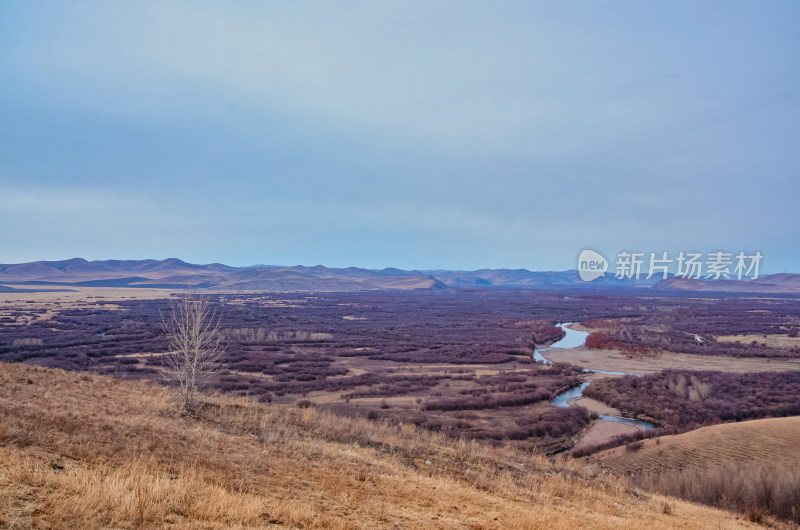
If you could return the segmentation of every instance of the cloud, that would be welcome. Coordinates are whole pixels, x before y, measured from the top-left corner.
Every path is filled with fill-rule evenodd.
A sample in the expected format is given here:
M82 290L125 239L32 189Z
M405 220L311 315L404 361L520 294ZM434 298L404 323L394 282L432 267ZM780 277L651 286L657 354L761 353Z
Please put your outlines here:
M36 249L33 210L62 221L52 227L81 249L80 229L105 234L124 231L129 247L142 255L177 244L188 254L205 252L204 239L212 238L220 260L233 253L243 260L263 261L256 252L235 250L260 236L281 254L270 261L350 262L418 266L480 266L482 259L497 265L566 268L581 246L679 245L714 246L741 239L749 249L764 241L787 256L798 186L793 140L800 121L799 5L787 3L737 3L725 10L685 2L588 4L576 9L550 2L459 3L415 2L276 3L142 2L58 4L42 11L22 4L0 5L0 114L0 205L7 223L25 219L31 237L14 242ZM739 222L753 198L770 203L745 224Z

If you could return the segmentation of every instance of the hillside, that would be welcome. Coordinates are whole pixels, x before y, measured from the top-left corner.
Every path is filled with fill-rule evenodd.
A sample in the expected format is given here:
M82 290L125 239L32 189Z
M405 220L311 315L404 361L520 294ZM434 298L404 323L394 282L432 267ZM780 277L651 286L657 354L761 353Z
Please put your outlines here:
M213 528L282 526L292 528L414 527L421 528L626 528L747 527L751 524L729 513L630 490L612 478L587 475L574 461L567 466L512 450L458 442L408 426L390 426L365 420L342 418L310 408L254 404L242 399L214 397L200 419L184 417L175 409L163 388L144 383L18 364L0 364L0 527L109 527L122 528L168 526Z
M675 495L691 500L744 511L757 520L763 514L770 513L800 523L800 435L800 416L715 425L673 436L665 436L603 451L583 459L586 464L630 479L632 484L653 491Z
M660 437L657 444L655 439L643 441L641 449L632 452L621 446L592 455L585 460L621 475L629 475L635 473L662 473L689 468L706 469L720 465L739 464L745 459L750 462L765 462L781 465L800 467L800 416L784 417L723 424L706 427L678 435Z

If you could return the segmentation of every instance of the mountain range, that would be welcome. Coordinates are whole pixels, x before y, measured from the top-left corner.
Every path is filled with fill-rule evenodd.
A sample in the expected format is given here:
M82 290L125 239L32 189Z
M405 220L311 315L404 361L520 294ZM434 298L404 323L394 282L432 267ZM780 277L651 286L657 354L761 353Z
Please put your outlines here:
M23 288L38 290L72 286L162 288L183 289L294 291L341 291L395 289L435 289L477 287L490 288L535 288L539 289L580 287L584 289L635 288L651 289L655 291L682 291L800 293L800 274L773 274L750 281L725 280L705 281L672 277L665 280L619 280L610 275L588 283L581 281L576 270L558 271L532 271L525 269L483 269L470 271L437 270L369 269L353 267L333 268L322 266L284 266L262 265L246 267L233 267L218 263L199 265L172 258L161 260L102 260L90 261L80 258L58 261L40 261L17 264L0 264L0 292Z

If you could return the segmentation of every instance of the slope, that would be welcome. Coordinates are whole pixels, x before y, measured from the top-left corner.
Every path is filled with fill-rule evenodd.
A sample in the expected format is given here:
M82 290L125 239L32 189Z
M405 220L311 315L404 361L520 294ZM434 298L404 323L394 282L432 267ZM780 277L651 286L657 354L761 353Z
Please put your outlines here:
M292 528L373 528L396 527L439 528L537 528L746 527L750 524L728 513L628 490L616 480L585 475L575 463L561 465L527 454L453 440L406 425L392 426L360 419L345 418L307 408L255 404L242 399L214 397L199 419L180 415L163 388L149 384L17 364L0 364L0 527L195 527L210 528L282 526Z

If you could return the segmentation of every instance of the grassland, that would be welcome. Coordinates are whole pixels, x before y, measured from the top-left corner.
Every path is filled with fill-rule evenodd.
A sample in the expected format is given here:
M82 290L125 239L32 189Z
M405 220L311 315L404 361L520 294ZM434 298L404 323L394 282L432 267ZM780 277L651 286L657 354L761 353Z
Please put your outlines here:
M625 528L750 527L750 522L729 513L631 489L603 473L585 472L577 462L561 463L510 448L495 448L475 442L458 441L413 427L342 417L313 408L254 403L241 398L214 396L199 418L181 416L164 388L152 384L25 365L0 363L0 528L144 528L157 527L232 528L280 526L290 528Z
M710 426L686 433L642 441L640 450L630 451L623 447L613 448L588 457L585 460L621 475L629 475L637 473L664 473L689 468L701 469L741 463L744 454L749 461L764 463L768 462L783 466L800 467L800 417L787 417L756 420Z
M630 484L653 491L679 496L690 500L741 511L754 520L762 520L765 513L777 514L785 519L800 522L800 416L757 420L711 426L675 436L665 436L599 452L584 459L587 464L629 478Z
M592 349L583 347L548 351L548 358L555 362L564 362L590 369L641 374L651 374L667 369L687 369L742 373L753 372L792 371L800 370L800 359L731 357L722 355L704 355L662 352L647 357L633 358L618 350Z
M792 337L787 335L762 335L750 334L748 335L736 335L720 336L716 337L717 342L721 342L749 344L756 343L757 345L778 348L790 348L800 346L800 337L796 336Z

